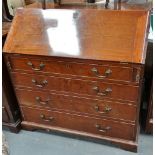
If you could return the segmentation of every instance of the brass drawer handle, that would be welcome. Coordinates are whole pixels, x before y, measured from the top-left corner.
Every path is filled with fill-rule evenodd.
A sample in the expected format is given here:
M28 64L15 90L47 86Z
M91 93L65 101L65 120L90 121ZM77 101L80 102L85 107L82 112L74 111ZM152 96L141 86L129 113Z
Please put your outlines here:
M99 131L104 133L111 129L111 127L110 126L104 127L102 127L98 124L95 125L95 126L98 130Z
M42 88L48 83L47 80L44 80L40 83L39 83L34 79L32 79L32 83L36 84L34 85L40 88Z
M93 90L97 92L97 95L105 96L111 93L112 91L112 89L110 88L106 88L104 91L100 92L99 87L96 86L92 88Z
M50 100L44 101L42 101L40 97L37 96L36 99L37 102L42 105L47 105L49 101Z
M54 118L52 117L46 118L44 114L41 114L40 117L43 121L48 122L50 122L54 120Z
M41 62L39 66L39 68L37 68L32 64L33 63L29 61L27 64L27 65L31 66L32 70L37 71L41 71L45 66L46 65Z
M111 107L105 106L104 110L102 111L99 110L99 106L95 105L97 106L94 106L94 108L96 111L97 112L102 114L106 114L110 112L112 109Z
M112 75L112 70L108 69L105 71L104 75L99 75L99 72L98 71L95 67L90 70L98 77L101 78L107 78L111 73Z

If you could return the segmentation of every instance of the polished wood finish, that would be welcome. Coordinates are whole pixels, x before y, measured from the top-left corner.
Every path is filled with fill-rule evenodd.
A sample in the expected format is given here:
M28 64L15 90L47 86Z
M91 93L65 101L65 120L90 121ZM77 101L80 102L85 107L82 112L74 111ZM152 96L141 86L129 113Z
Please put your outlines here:
M53 59L53 60L46 58L38 59L30 57L19 57L14 56L16 57L12 57L9 60L11 64L11 67L13 71L18 71L18 72L23 70L28 73L35 73L35 71L39 71L45 73L58 75L59 74L64 74L72 76L79 76L88 77L99 78L102 80L109 80L109 81L113 80L117 81L138 83L140 81L136 81L136 74L142 74L138 71L140 71L140 66L136 66L133 69L133 65L122 65L114 63L109 63L97 62L97 63L93 61L91 62L80 62L76 60L70 61L66 59L61 60L59 59ZM97 72L93 71L94 68ZM81 68L78 71L77 68ZM111 71L109 73L109 75L107 71ZM40 65L43 64L41 68Z
M55 126L63 128L86 132L90 133L99 134L103 135L107 137L112 137L125 139L130 140L135 140L134 129L134 125L132 124L128 124L121 122L121 123L117 121L110 121L105 119L101 119L93 117L82 116L78 115L74 115L69 113L65 113L65 114L60 112L40 109L30 108L22 107L21 109L24 115L23 116L23 120L26 121L31 122L35 122L39 124L41 124ZM98 124L100 127L99 129L97 126ZM125 130L127 132L122 132ZM44 116L42 119L42 115Z
M37 129L44 130L47 132L54 132L56 133L61 132L61 135L73 137L76 138L74 137L78 138L91 141L99 143L106 145L105 141L109 142L109 140L111 144L113 144L118 147L122 149L129 150L133 152L136 152L137 150L137 142L130 141L116 138L108 137L106 137L100 134L100 135L90 133L81 131L79 133L79 131L67 129L49 125L40 124L32 122L23 121L22 124L22 125L25 130L34 131ZM103 144L102 141L101 140L103 140Z
M23 118L22 127L26 129L43 129L60 131L100 139L104 139L116 144L125 149L132 151L137 151L137 145L140 100L143 77L145 57L146 52L145 50L147 33L148 11L110 11L90 9L66 10L47 10L25 9L20 9L17 12L3 51L5 59L14 87Z
M121 100L129 101L133 102L138 100L138 97L139 89L137 86L123 85L119 84L102 82L96 81L91 81L78 79L49 76L37 75L22 73L12 73L12 79L15 87L24 87L42 90L52 90L64 92L70 92L74 94L77 94L91 96L98 96L104 98L109 98ZM108 90L108 89L110 89L109 93ZM130 97L129 95L130 93Z
M16 14L15 20L13 22L10 32L3 50L7 53L13 53L37 55L66 57L84 59L91 59L108 61L130 62L135 63L144 63L145 59L145 42L147 27L146 23L147 23L149 13L144 11L126 11L122 12L118 11L90 10L92 9L80 10L47 10L19 9ZM29 12L31 12L31 18L29 18ZM64 20L64 15L66 16L66 20ZM89 14L89 18L87 18L87 14ZM32 20L34 24L30 24ZM71 32L68 35L68 30ZM109 27L111 28L109 32ZM105 23L107 24L100 24Z
M137 108L134 104L134 107L131 103L125 102L121 102L111 101L104 99L101 100L97 99L92 99L84 97L72 96L65 94L57 94L57 92L46 92L30 90L20 89L16 89L16 93L18 97L19 102L24 106L36 107L50 109L57 109L63 111L70 111L75 112L80 114L95 115L101 117L108 117L114 119L119 119L127 122L131 122L135 123L136 113Z

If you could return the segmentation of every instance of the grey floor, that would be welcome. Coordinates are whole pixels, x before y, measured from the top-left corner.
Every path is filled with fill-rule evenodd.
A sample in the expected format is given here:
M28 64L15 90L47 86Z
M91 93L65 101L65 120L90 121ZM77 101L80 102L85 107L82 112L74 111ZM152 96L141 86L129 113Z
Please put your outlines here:
M104 145L74 138L70 138L54 134L43 132L39 132L37 131L33 132L21 130L19 134L12 133L9 131L5 129L5 131L3 128L3 133L4 133L8 142L10 151L10 155L152 155L153 149L153 139L152 135L149 135L141 134L139 138L139 144L138 153L134 153L122 150L118 148L109 146L110 145Z

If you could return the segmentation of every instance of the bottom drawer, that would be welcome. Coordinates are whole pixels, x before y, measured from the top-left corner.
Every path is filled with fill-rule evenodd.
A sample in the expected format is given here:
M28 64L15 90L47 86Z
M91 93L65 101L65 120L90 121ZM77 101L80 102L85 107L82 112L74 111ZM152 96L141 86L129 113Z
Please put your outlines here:
M86 132L109 137L113 137L118 138L130 140L135 140L135 132L134 134L135 125L133 124L129 124L122 122L113 121L109 120L96 118L92 117L78 115L74 115L69 113L65 113L57 111L46 110L35 108L21 107L22 113L23 113L24 121L32 122L42 124L58 127L63 127L61 128L69 129Z

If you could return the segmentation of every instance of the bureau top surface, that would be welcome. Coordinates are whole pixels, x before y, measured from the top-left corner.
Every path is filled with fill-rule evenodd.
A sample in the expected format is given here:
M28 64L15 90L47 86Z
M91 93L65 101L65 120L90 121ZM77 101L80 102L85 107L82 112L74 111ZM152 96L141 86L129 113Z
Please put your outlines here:
M19 9L15 16L10 30L4 47L2 52L8 53L27 54L32 55L53 56L85 59L89 59L111 61L127 62L136 63L145 63L146 47L145 49L146 42L146 38L148 18L148 11L116 11L108 10L86 9L71 10L59 9L51 9L47 10L35 9Z

